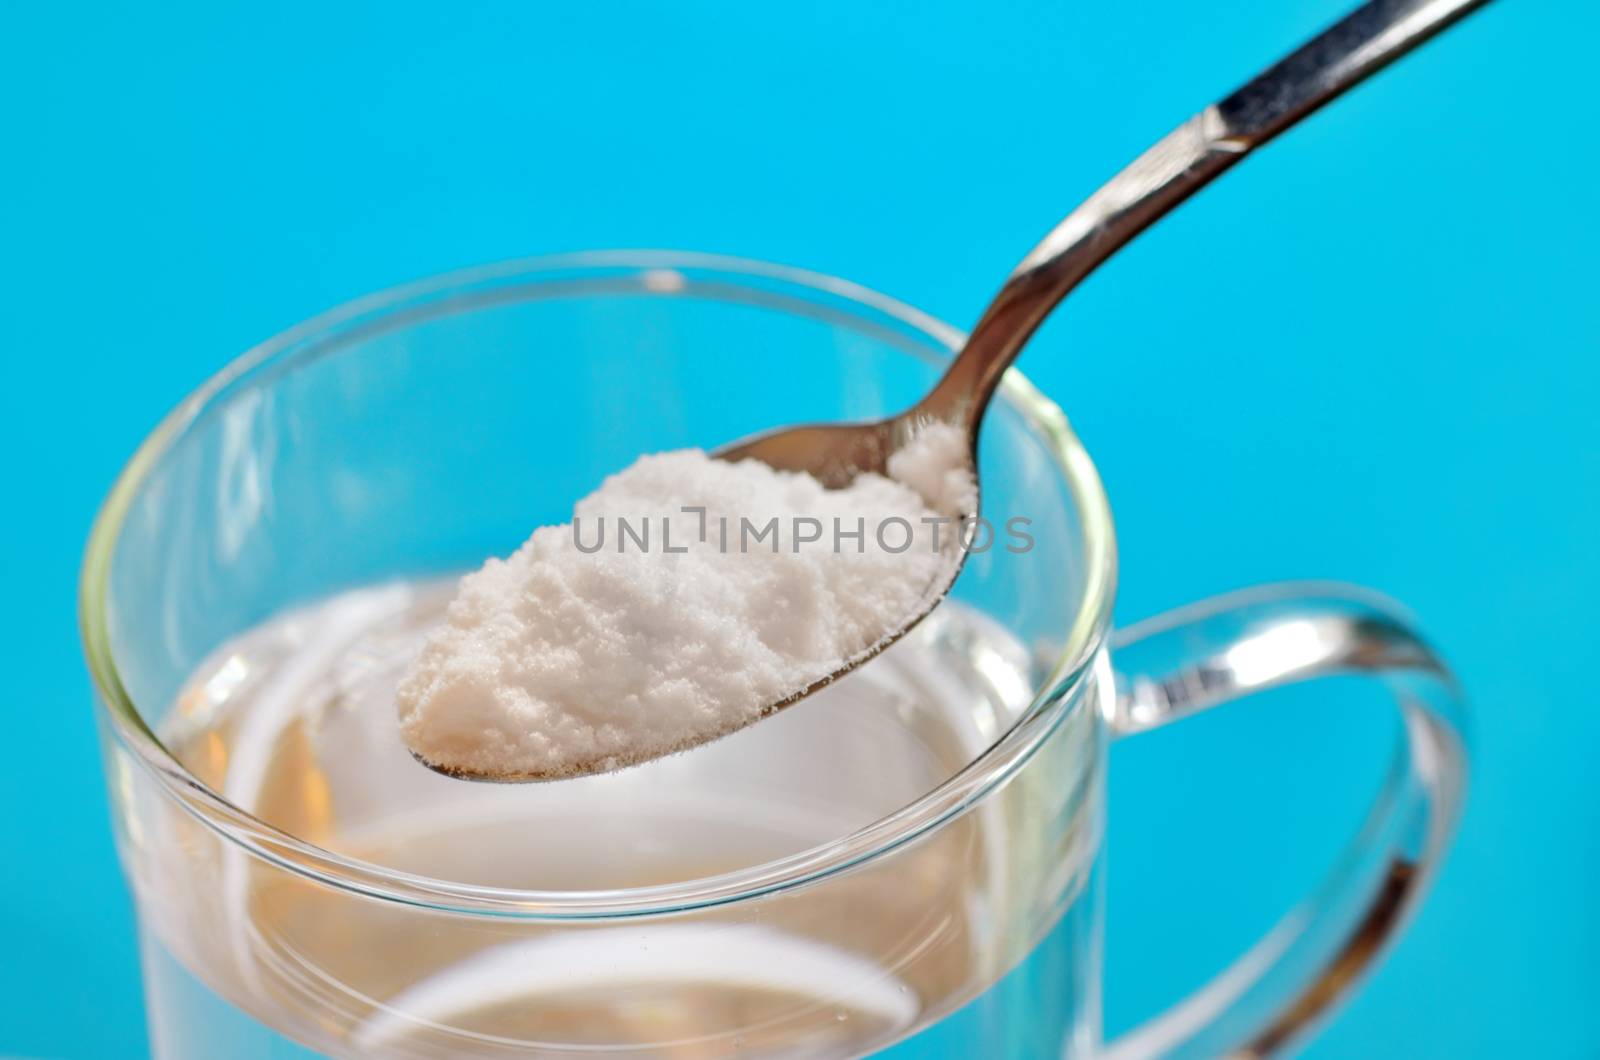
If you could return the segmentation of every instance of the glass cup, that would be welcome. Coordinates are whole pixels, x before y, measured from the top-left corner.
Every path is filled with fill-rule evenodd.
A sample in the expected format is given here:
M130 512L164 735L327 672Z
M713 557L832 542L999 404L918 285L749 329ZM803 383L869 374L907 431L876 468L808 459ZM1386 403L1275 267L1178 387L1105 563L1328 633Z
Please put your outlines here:
M758 263L687 254L628 252L523 261L452 274L360 300L284 333L234 362L164 420L116 483L92 534L82 584L83 637L98 692L116 840L138 907L152 1049L157 1056L826 1056L1265 1055L1304 1033L1372 962L1426 888L1458 812L1464 775L1459 708L1447 670L1391 604L1343 586L1295 585L1251 589L1111 634L1115 554L1109 510L1095 471L1059 410L1012 371L980 438L985 515L995 524L1020 516L1032 547L1008 537L971 556L947 604L880 659L791 710L702 749L615 774L548 785L488 786L443 779L411 761L394 732L393 682L460 571L512 548L641 452L720 443L785 423L881 417L922 395L963 340L958 330L843 280ZM1193 1000L1114 1043L1102 1043L1099 1012L1101 864L1108 742L1273 685L1354 673L1390 689L1406 723L1392 778L1332 878Z

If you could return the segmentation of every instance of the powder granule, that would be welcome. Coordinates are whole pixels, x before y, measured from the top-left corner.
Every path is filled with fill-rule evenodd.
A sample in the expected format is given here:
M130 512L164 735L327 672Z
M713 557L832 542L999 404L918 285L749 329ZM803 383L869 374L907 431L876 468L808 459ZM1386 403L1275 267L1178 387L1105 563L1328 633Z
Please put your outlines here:
M433 766L471 774L555 777L618 768L683 749L736 730L879 644L944 592L957 566L955 516L973 511L976 494L959 431L941 426L925 431L890 462L891 477L863 474L845 489L827 490L814 478L750 461L726 463L695 449L644 456L576 505L574 523L540 528L517 552L464 577L443 624L431 634L398 688L401 736L416 754Z

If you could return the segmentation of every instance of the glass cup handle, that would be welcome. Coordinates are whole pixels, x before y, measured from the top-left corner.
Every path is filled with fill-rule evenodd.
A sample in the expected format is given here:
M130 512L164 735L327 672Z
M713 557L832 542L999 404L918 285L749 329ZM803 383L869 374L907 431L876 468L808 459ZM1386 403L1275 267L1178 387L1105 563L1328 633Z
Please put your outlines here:
M1113 661L1119 676L1112 727L1117 737L1139 733L1262 689L1330 676L1360 675L1379 680L1394 697L1403 717L1405 738L1387 782L1359 833L1328 878L1235 963L1184 1002L1105 1046L1106 1057L1261 1057L1273 1055L1323 1017L1367 969L1408 917L1433 876L1461 809L1465 779L1463 706L1454 677L1395 604L1366 590L1339 584L1295 583L1257 587L1203 601L1136 624L1113 637Z

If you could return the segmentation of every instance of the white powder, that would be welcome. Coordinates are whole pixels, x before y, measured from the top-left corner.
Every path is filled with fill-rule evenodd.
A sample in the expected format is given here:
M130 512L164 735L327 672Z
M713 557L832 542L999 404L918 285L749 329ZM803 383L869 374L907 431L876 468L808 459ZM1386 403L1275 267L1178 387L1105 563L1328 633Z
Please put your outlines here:
M576 505L574 524L539 528L518 551L463 578L444 624L432 633L398 689L401 735L415 753L433 766L474 774L554 777L616 768L674 752L734 731L881 643L945 591L956 567L959 516L976 511L976 485L966 465L966 439L952 427L927 427L889 462L890 477L863 474L845 489L829 491L807 474L776 471L754 460L727 464L694 449L644 456Z

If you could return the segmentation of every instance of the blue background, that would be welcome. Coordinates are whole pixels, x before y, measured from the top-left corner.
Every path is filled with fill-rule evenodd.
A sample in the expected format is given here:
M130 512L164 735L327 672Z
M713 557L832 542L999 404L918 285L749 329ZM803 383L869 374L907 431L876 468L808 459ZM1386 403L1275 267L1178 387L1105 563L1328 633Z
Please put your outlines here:
M585 247L668 246L755 256L841 274L968 325L1012 262L1064 212L1146 143L1340 12L1339 0L923 3L815 4L13 4L0 17L0 357L0 450L8 496L3 542L7 757L0 775L0 1052L87 1057L136 1054L143 1030L130 911L111 849L74 613L75 568L94 508L123 460L168 407L236 352L331 304L398 281L484 260ZM1477 706L1474 787L1458 843L1428 905L1383 969L1310 1051L1312 1056L1593 1056L1600 1052L1600 789L1590 762L1600 736L1593 686L1600 526L1600 317L1592 5L1504 0L1254 158L1116 259L1072 298L1021 363L1067 409L1103 469L1121 530L1121 622L1237 585L1304 574L1366 582L1409 602L1458 666ZM1191 988L1273 918L1329 858L1375 779L1386 722L1310 703L1248 705L1118 747L1113 753L1106 1021L1114 1033Z

